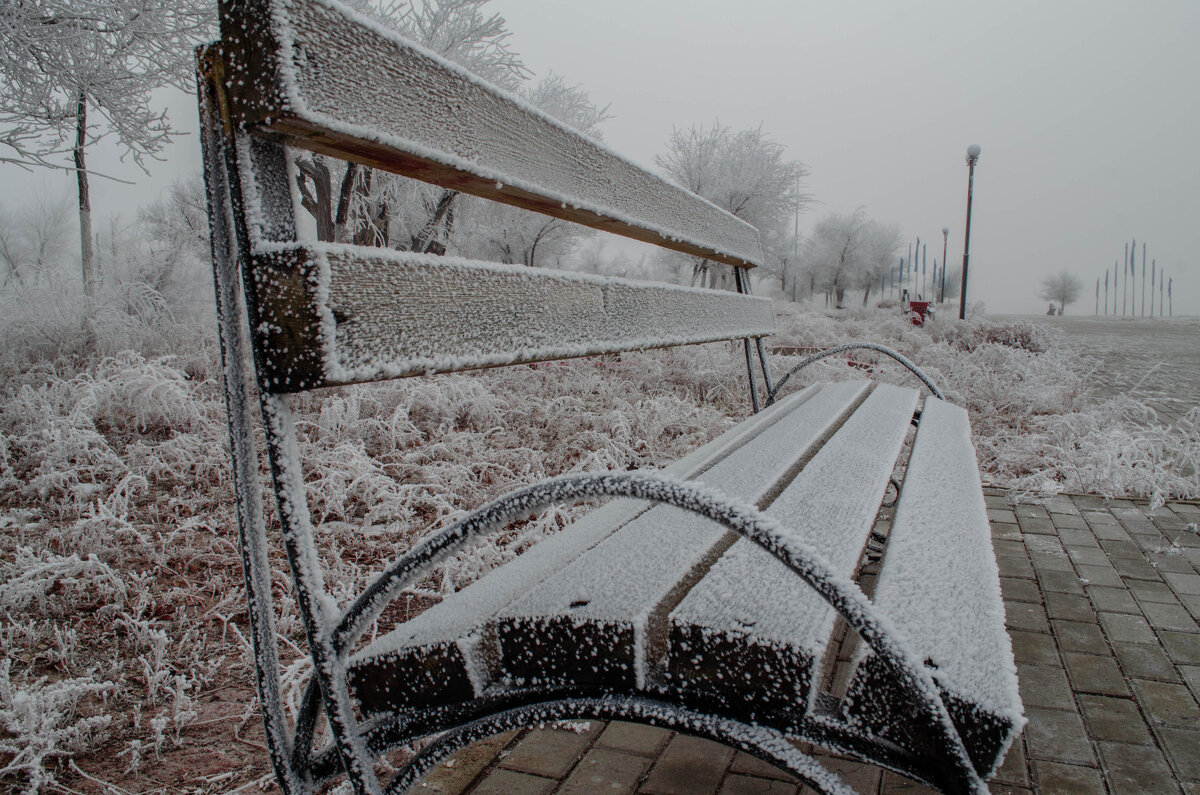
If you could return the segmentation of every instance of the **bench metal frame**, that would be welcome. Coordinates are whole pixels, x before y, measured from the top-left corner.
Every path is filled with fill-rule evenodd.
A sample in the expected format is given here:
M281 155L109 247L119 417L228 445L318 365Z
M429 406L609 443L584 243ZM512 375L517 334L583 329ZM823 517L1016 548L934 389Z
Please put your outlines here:
M358 793L403 792L447 755L490 734L553 719L580 717L633 720L709 737L780 766L821 792L849 792L837 777L795 746L796 741L812 742L857 757L949 791L986 792L929 671L904 646L858 588L835 577L817 550L787 539L772 519L700 486L649 473L571 475L518 489L481 507L420 544L385 569L347 609L336 608L325 586L313 538L288 397L264 387L259 367L257 408L251 392L256 378L249 325L257 322L242 286L252 280L251 263L256 244L294 240L287 154L278 139L258 137L239 127L231 110L218 53L200 50L200 109L221 349L239 519L240 545L267 746L282 789L289 794L308 792L339 775L345 775ZM354 642L392 600L440 561L512 520L554 503L616 495L672 505L705 516L764 548L822 596L874 651L901 693L920 707L944 754L932 764L895 744L868 735L834 716L809 715L798 732L789 734L688 708L653 690L603 695L531 686L457 707L401 711L384 718L359 720L347 684L346 667ZM266 524L258 473L260 453L251 428L262 422L284 542L314 668L294 726L289 727L283 704ZM772 385L760 335L743 341L754 410L760 406L753 359L757 353L769 405L794 373L812 361L853 346L841 346L803 361ZM391 749L438 734L384 786L375 774L375 760ZM323 748L312 748L320 716L325 716L334 742ZM936 386L909 361L884 347L864 344L899 360L939 396ZM735 266L737 291L749 294L748 278Z

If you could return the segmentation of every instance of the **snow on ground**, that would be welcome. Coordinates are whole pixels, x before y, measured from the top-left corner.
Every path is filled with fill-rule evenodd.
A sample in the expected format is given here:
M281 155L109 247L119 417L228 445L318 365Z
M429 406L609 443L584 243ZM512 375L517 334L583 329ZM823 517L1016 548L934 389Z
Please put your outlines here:
M134 306L107 306L87 328L60 298L28 296L0 308L5 343L0 366L0 782L31 791L62 781L79 789L89 775L131 789L155 788L169 769L178 781L230 789L269 774L265 753L257 749L223 406L213 329ZM385 560L468 509L514 486L571 471L659 466L713 438L749 412L741 345L715 345L422 378L324 392L297 400L297 417L315 519L338 599L348 599ZM1088 381L1091 366L1053 329L1025 322L939 321L920 330L882 309L830 315L783 306L774 347L826 347L852 340L882 341L913 360L972 414L977 450L987 481L1035 494L1066 490L1153 498L1200 498L1200 411L1194 407L1167 423L1134 395L1096 396ZM505 532L475 553L452 561L411 596L413 607L428 604L566 523L584 508L569 505ZM789 392L815 380L861 379L865 363L881 381L916 385L904 369L866 354L821 361L787 384ZM284 607L279 627L290 661L302 634L283 578L275 594ZM301 659L288 669L287 683L296 686L306 666ZM776 375L795 358L773 354Z

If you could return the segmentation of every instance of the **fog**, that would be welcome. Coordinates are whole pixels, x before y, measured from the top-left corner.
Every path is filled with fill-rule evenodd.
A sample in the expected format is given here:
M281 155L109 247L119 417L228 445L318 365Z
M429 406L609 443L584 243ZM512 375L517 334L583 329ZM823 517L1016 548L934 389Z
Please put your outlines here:
M805 188L817 200L801 218L802 235L824 212L850 213L860 206L874 219L899 225L907 240L927 242L929 262L942 258L942 228L948 226L950 266L961 263L966 201L965 148L975 142L983 148L976 172L969 297L996 313L1041 313L1047 304L1036 296L1042 276L1065 268L1084 280L1084 295L1067 314L1092 314L1096 279L1123 257L1124 243L1135 237L1173 280L1175 314L1200 314L1199 166L1191 148L1200 124L1194 81L1200 70L1200 4L1180 0L1141 5L1121 2L867 3L672 0L548 3L543 0L494 0L488 7L506 17L513 46L537 77L552 69L587 88L614 116L605 126L605 138L617 151L651 165L673 128L718 120L737 129L759 125L812 170ZM99 230L107 209L128 213L178 175L200 168L195 134L179 139L148 177L103 144L90 156L96 170L136 182L131 186L96 179L93 189ZM74 180L68 174L26 173L0 166L7 204L33 189L70 195ZM194 101L176 92L161 92L177 125L195 131Z

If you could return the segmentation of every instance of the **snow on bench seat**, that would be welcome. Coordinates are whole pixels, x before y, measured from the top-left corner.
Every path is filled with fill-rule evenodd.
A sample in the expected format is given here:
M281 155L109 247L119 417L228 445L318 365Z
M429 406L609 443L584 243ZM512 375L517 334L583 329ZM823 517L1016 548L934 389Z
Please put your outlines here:
M399 377L765 335L775 331L772 301L747 295L431 255L331 244L262 244L254 251L252 285L259 321L254 328L265 385L276 393ZM395 300L400 295L419 296L419 300Z
M462 702L482 694L498 664L494 635L484 624L525 592L652 507L643 501L620 499L606 503L460 591L392 630L355 656L349 669L351 688L366 714L378 714L401 707ZM664 473L685 479L704 476L714 465L733 456L820 391L819 387L808 387L739 424L719 437L665 468Z
M924 661L941 689L949 711L979 773L986 779L1024 723L1010 639L1007 633L996 561L966 411L933 398L926 399L873 600L880 613L886 616L916 658ZM846 702L846 718L914 751L928 750L928 719L893 688L894 676L883 670L874 654L860 646Z
M739 538L670 615L669 669L672 684L684 700L710 709L718 703L724 713L788 729L796 728L816 689L811 686L833 632L836 612L797 576L752 542ZM798 539L817 548L836 573L850 580L856 570L911 423L918 396L914 390L881 384L765 511Z
M703 517L670 506L657 506L625 526L500 613L497 625L504 677L517 687L528 682L537 686L627 691L642 689L662 678L656 665L666 654L666 616L688 589L737 537ZM739 501L756 504L770 497L814 450L837 430L868 389L862 382L823 385L817 392L736 452L709 469L699 480Z
M233 115L257 134L274 133L291 145L355 161L458 190L731 265L755 266L764 260L756 228L624 158L525 102L492 86L457 65L341 6L317 0L243 0L222 5L222 62Z

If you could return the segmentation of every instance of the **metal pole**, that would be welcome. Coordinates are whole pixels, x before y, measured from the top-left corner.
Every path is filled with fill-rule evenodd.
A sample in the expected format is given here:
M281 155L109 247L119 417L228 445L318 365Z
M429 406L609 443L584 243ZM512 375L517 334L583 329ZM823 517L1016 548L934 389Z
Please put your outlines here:
M967 163L969 167L968 195L964 244L963 264L960 295L960 310L959 314L960 320L965 319L965 311L967 296L969 256L969 248L973 194L973 179L974 169L980 154L980 146L971 144L967 151Z
M939 291L939 303L943 303L945 299L945 275L946 267L948 262L947 257L948 237L949 231L948 227L943 227L944 245L942 263L942 268Z

